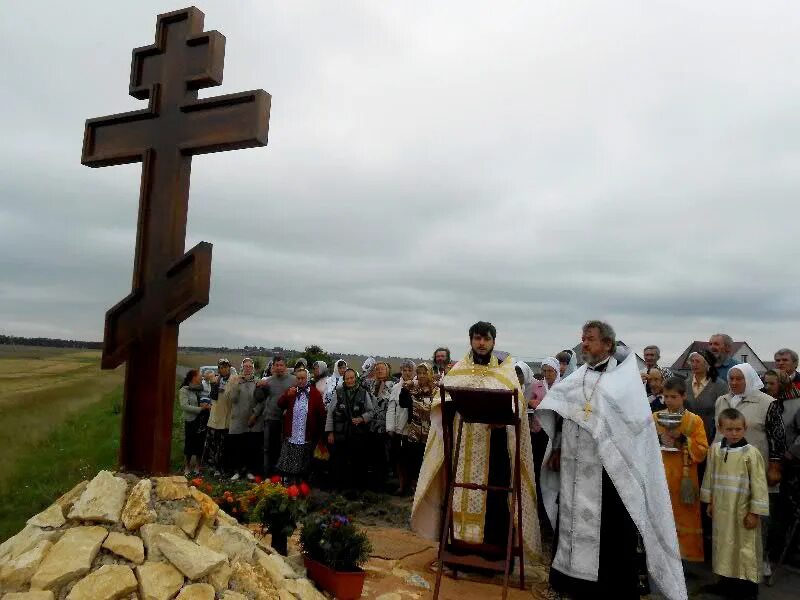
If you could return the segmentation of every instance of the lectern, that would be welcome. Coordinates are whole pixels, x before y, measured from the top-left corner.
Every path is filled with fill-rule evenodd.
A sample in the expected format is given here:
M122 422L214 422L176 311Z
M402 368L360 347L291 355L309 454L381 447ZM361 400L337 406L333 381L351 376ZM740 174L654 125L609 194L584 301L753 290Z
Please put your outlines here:
M438 600L443 568L446 563L457 574L458 567L463 566L504 573L502 599L506 600L513 557L519 558L520 588L525 590L521 482L521 417L517 390L501 389L497 390L451 387L440 385L440 396L442 400L442 423L444 450L445 487L446 491L438 556L438 567L433 599ZM474 424L492 427L513 427L515 434L515 453L509 486L486 485L457 481L456 476L464 424ZM487 544L477 544L455 539L453 524L453 498L456 488L510 496L507 542L505 548ZM486 556L503 556L503 559L492 560ZM459 418L456 432L455 428L456 414Z

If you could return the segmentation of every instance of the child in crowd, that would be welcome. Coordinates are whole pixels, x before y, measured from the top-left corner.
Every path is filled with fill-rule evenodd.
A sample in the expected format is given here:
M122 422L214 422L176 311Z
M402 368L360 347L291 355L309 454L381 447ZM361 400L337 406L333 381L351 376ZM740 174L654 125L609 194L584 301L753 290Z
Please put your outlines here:
M672 377L663 385L663 401L666 408L653 414L662 447L662 455L670 496L682 559L695 562L702 562L704 557L698 475L698 464L705 460L708 450L708 443L702 419L684 408L687 395L686 383L682 378Z
M728 408L720 413L717 424L723 439L713 444L708 454L708 462L701 492L701 500L709 503L708 512L712 519L713 544L712 561L713 571L723 578L720 584L727 598L757 598L762 565L761 515L767 516L769 512L768 492L764 460L760 452L748 443L745 437L747 426L744 415L736 409Z

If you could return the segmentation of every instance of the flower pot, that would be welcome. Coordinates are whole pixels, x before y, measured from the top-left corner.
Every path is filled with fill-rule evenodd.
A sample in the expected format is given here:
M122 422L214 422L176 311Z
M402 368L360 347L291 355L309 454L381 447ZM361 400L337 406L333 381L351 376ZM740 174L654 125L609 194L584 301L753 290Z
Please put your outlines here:
M361 597L366 573L362 570L351 572L342 572L336 571L325 565L304 555L304 564L306 568L308 577L322 589L330 593L339 600L354 600Z

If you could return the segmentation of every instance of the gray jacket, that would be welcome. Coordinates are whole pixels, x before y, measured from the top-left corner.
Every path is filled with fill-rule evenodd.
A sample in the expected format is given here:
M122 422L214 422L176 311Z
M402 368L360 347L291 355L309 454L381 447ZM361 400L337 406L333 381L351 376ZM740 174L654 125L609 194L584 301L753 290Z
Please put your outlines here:
M225 393L231 399L231 406L229 434L238 434L250 432L259 432L263 431L263 423L258 419L253 427L249 427L249 419L252 414L255 403L254 394L256 387L256 380L252 379L248 381L243 379L239 376L232 376L228 382Z
M180 406L183 412L183 420L186 422L193 422L202 411L199 405L200 389L192 389L188 386L184 386L180 388L178 393Z
M715 410L717 399L721 396L727 394L729 390L725 380L718 377L715 381L708 381L706 385L697 398L694 397L692 383L694 375L690 373L687 378L686 383L687 391L686 408L702 418L709 444L713 442L716 431Z
M288 373L280 377L274 375L266 379L266 385L261 387L257 387L255 391L255 404L253 412L261 426L262 430L264 421L279 421L282 419L283 411L277 404L278 399L290 388L296 385L296 379L294 375Z

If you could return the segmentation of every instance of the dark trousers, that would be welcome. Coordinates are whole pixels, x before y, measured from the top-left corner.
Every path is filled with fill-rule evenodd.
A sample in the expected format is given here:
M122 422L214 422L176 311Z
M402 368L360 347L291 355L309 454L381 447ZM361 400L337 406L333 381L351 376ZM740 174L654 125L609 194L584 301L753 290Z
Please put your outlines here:
M277 473L277 464L280 456L283 439L282 426L282 421L278 420L265 420L263 435L263 467L265 476L269 477Z
M247 472L256 475L264 475L263 466L263 454L264 436L263 432L252 432L245 434L248 437L245 461Z
M499 491L487 491L486 496L486 512L484 534L484 543L505 549L507 544L508 530L510 516L509 511L509 493ZM511 462L509 458L507 444L507 432L505 427L491 430L489 464L488 485L502 487L509 487L511 483Z
M225 457L226 467L226 471L230 473L243 473L246 468L246 461L249 438L248 440L249 433L245 433L233 434L229 433L226 439Z
M544 505L542 496L540 479L541 467L545 455L549 437L543 429L537 432L531 432L531 439L534 468L536 485L537 505L538 515L541 529L543 534L551 535L552 530Z
M336 443L330 448L331 454L331 486L335 489L341 490L350 489L363 489L368 475L368 467L369 439L365 432L353 435L337 437Z
M386 433L369 433L369 466L371 487L377 491L383 491L386 481L389 465L390 440Z

